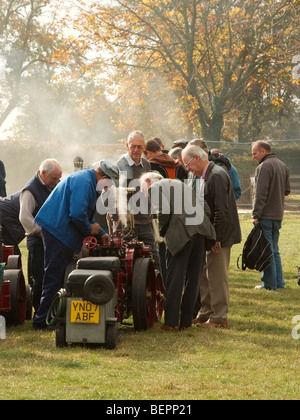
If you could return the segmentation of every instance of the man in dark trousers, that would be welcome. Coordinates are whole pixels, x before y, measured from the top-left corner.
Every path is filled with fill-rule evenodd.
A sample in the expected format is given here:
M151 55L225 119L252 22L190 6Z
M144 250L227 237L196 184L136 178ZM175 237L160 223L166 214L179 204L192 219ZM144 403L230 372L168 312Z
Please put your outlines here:
M285 196L289 195L291 190L290 185L290 175L287 166L272 153L269 143L264 141L258 141L252 144L252 159L257 161L259 165L256 170L255 175L255 179L252 216L254 220L254 225L259 226L270 243L274 254L272 258L271 265L264 270L261 274L262 285L256 287L256 289L265 289L272 290L283 289L285 285L283 277L281 259L278 243L279 239L279 232L281 228L284 212L284 206Z
M23 188L20 195L19 215L19 219L26 233L27 238L28 260L28 272L33 280L33 291L32 302L34 310L37 311L39 306L42 292L42 286L44 271L44 251L40 226L34 222L34 218L45 201L59 182L62 175L62 169L59 163L56 159L46 159L41 164L38 171L26 184Z
M204 200L197 196L191 188L179 180L163 179L161 175L155 172L145 173L141 178L141 187L144 192L148 191L151 196L151 203L158 215L160 233L165 239L167 269L165 283L165 297L164 301L165 319L162 329L166 331L185 330L192 326L193 311L199 287L199 277L205 261L206 240L210 241L212 246L215 242L215 231L206 213Z
M64 284L65 269L74 260L74 254L80 254L83 240L87 235L98 236L106 243L110 238L95 220L94 215L98 196L97 189L98 183L103 182L109 178L110 184L104 186L111 187L113 180L119 180L119 170L113 163L102 161L92 168L75 172L62 180L53 191L41 208L35 218L35 222L41 226L45 257L45 265L42 295L39 308L33 319L33 330L47 329L46 320L49 308L55 295Z
M151 166L151 170L159 172L164 178L177 179L184 181L187 177L188 173L183 167L178 159L173 159L167 154L163 152L158 143L156 139L151 139L146 142L146 146L144 154ZM165 258L166 251L165 242L158 243L161 266L163 281L166 277L166 256Z

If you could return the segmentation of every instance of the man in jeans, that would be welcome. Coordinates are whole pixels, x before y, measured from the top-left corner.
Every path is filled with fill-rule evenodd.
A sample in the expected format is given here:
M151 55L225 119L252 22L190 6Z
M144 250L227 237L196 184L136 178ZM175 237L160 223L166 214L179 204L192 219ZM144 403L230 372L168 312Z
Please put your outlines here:
M290 194L290 182L289 171L286 165L275 156L271 151L269 143L262 141L258 141L252 144L252 156L259 164L255 173L255 182L253 200L253 207L252 216L254 220L253 222L255 226L259 225L262 230L264 235L270 243L274 254L272 258L271 265L264 271L261 274L262 285L256 287L256 289L262 289L275 290L284 288L285 284L283 277L281 261L278 244L279 238L279 232L281 227L284 211L284 197Z

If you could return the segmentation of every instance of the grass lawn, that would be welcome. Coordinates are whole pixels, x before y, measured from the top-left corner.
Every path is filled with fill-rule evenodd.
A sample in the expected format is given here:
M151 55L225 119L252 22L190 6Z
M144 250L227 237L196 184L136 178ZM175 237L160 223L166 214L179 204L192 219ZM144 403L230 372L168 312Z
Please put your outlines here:
M276 292L254 290L254 286L260 283L260 273L248 270L244 272L236 268L236 260L242 249L242 244L233 247L230 274L230 287L231 297L229 318L230 326L229 330L193 328L186 332L168 333L160 330L160 322L151 330L135 333L131 327L122 327L118 349L112 351L101 348L90 348L74 345L61 349L55 347L55 332L39 332L31 330L31 322L27 321L24 326L8 328L6 340L0 340L0 399L83 399L142 400L255 399L300 399L300 340L292 338L292 329L300 333L300 327L292 323L293 316L300 315L300 288L297 284L297 267L300 263L300 213L285 215L280 241L286 289ZM250 215L240 215L244 241L251 227Z

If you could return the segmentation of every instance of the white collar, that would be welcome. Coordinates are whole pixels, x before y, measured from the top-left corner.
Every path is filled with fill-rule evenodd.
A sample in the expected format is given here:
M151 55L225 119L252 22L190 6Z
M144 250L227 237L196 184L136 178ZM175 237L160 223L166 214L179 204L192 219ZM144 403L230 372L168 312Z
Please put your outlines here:
M142 158L141 158L139 163L137 165L134 161L130 156L128 153L126 155L125 153L125 158L127 161L130 167L131 166L135 166L133 165L137 166L141 165L143 168L143 165Z

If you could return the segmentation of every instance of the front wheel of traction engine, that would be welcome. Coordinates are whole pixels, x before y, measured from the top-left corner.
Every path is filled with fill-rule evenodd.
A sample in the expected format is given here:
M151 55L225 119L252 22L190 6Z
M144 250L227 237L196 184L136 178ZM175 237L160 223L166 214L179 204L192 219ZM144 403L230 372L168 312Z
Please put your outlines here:
M67 346L66 339L66 324L62 322L60 322L57 324L56 331L56 347L61 348L65 347Z
M105 343L106 348L112 350L116 348L118 343L118 323L116 322L112 322L114 323L107 323L106 328L106 345Z

